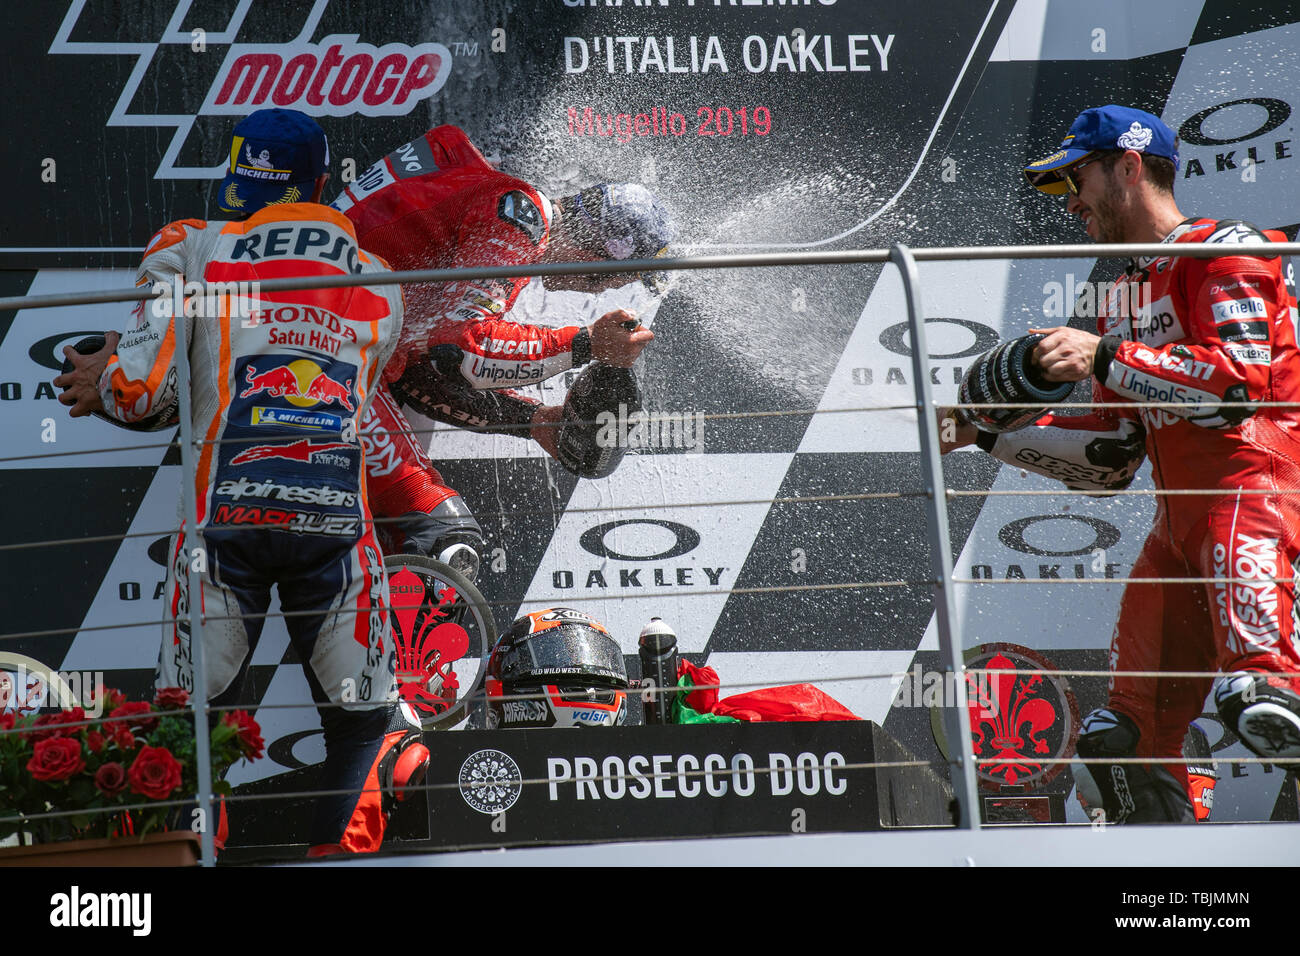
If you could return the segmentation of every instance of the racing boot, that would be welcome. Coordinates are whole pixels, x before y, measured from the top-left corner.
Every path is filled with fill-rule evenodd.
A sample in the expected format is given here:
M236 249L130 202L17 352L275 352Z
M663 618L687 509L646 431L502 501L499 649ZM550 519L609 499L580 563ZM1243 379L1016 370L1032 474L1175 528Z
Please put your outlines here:
M1283 679L1260 672L1237 671L1224 676L1215 688L1215 701L1218 711L1226 726L1234 732L1250 750L1260 757L1275 758L1282 762L1300 761L1300 697L1283 685Z
M381 800L379 820L370 822L369 826L358 826L354 835L352 825L341 843L319 843L308 848L307 859L315 859L336 855L377 851L382 841L388 818L398 803L406 799L410 792L403 788L417 787L422 783L430 761L429 751L420 741L421 734L409 729L401 729L385 734L377 760L367 779L367 785L372 787L377 783Z
M326 764L321 777L325 789L346 791L343 796L331 795L318 801L311 828L309 859L341 853L371 853L381 849L391 810L397 804L392 789L399 774L407 775L398 786L418 785L413 774L428 763L427 751L419 741L420 725L408 705L402 702L367 711L351 712L344 709L320 709L326 740ZM397 768L402 754L418 745L417 749ZM332 840L321 836L339 834Z
M384 794L385 813L391 813L397 804L405 801L412 792L406 788L419 787L425 778L430 760L430 753L421 740L421 734L414 731L404 731L393 736L399 737L387 751L379 764L379 777Z
M1077 774L1080 798L1090 812L1100 803L1106 823L1193 823L1195 819L1192 803L1182 785L1168 769L1158 764L1112 763L1096 763L1087 765L1088 774ZM1135 756L1140 733L1131 718L1120 712L1105 708L1092 712L1084 719L1077 745L1077 754L1086 759L1130 758Z

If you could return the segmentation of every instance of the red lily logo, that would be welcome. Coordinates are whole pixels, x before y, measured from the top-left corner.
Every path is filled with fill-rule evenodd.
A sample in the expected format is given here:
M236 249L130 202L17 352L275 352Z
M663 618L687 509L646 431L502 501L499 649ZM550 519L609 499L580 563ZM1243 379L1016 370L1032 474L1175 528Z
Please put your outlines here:
M397 659L396 675L400 697L423 715L435 716L444 712L456 702L460 686L454 667L455 663L466 655L469 648L469 637L464 627L450 619L449 607L456 603L457 591L449 587L437 592L436 596L427 594L425 579L404 568L390 576L389 581Z
M1079 721L1077 706L1065 680L1056 673L1020 673L1016 671L1054 671L1056 666L1030 649L1012 644L999 643L981 646L967 662L968 669L982 672L968 675L968 698L973 750L978 763L980 784L991 789L1007 785L1019 787L1038 787L1050 780L1066 766L1062 761L1072 753Z

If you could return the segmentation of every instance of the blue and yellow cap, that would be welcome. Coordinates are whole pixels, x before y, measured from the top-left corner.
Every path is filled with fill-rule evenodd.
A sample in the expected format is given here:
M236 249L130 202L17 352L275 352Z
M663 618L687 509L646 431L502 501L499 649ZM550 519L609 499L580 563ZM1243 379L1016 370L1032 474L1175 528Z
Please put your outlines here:
M271 204L310 201L317 178L329 169L328 143L324 131L313 118L296 110L273 108L256 111L241 121L234 129L229 150L229 168L220 186L218 207L225 212L249 214Z
M1068 186L1063 175L1070 166L1099 151L1134 150L1145 154L1170 158L1178 167L1178 142L1174 131L1159 118L1146 111L1115 105L1087 109L1075 119L1057 152L1023 168L1031 185L1045 193L1058 196L1066 193Z

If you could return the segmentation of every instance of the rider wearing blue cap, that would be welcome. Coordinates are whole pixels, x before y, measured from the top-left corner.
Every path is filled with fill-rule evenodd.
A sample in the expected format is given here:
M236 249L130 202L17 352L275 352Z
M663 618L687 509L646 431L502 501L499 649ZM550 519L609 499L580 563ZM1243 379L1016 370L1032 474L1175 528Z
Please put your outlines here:
M1191 821L1187 765L1177 759L1190 721L1200 714L1216 670L1224 672L1213 694L1223 724L1259 756L1282 762L1300 760L1300 679L1288 675L1300 671L1300 604L1300 507L1293 491L1300 486L1300 364L1292 290L1269 243L1286 237L1237 220L1189 219L1179 211L1172 192L1178 157L1176 136L1158 116L1113 104L1081 112L1055 153L1024 168L1029 183L1046 194L1064 197L1093 240L1110 243L1219 243L1230 253L1219 257L1163 256L1135 258L1101 307L1096 334L1068 326L1047 330L1033 358L1049 382L1090 381L1094 402L1121 405L1082 415L1048 414L1026 429L998 435L964 428L944 450L973 442L1003 461L1062 480L1075 489L1107 489L1116 474L1132 475L1147 457L1159 496L1155 523L1129 576L1138 580L1126 587L1110 649L1111 682L1107 705L1084 718L1077 747L1079 756L1101 760L1142 758L1150 762L1095 764L1091 767L1109 822Z
M173 537L168 568L167 607L158 672L159 687L183 687L217 707L240 706L275 584L287 629L322 719L326 756L310 834L311 856L375 851L382 842L395 788L420 782L430 759L409 709L396 705L394 646L388 622L385 570L366 498L361 446L353 436L403 324L403 303L397 286L389 284L223 298L216 314L184 312L191 378L177 379L171 299L139 304L132 327L96 355L72 356L76 370L55 380L74 415L100 412L119 422L165 429L175 426L180 388L191 390L194 434L206 439L194 475L199 527ZM327 178L329 152L324 131L311 117L290 109L257 110L234 128L217 203L234 221L179 220L162 228L147 245L137 277L140 285L186 280L234 286L274 278L384 274L386 265L360 248L351 221L318 201ZM190 553L207 553L200 579L203 610L210 616L202 632L208 687L195 688L187 567ZM257 310L241 320L235 303ZM338 329L341 334L319 335L322 325Z

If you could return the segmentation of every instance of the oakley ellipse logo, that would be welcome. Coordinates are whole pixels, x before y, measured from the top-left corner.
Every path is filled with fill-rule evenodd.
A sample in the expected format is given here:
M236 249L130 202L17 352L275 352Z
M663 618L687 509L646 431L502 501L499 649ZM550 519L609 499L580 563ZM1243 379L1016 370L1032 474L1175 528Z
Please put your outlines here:
M147 554L151 561L165 568L169 566L170 552L170 546L171 541L170 536L164 535L155 540L147 549Z
M84 338L104 334L100 331L91 330L79 332L63 332L42 339L29 346L29 356L34 363L61 374L64 359L63 347L73 345Z
M1003 526L999 532L999 538L1004 545L1021 553L1039 556L1060 557L1090 554L1098 549L1106 550L1114 546L1121 539L1121 533L1115 526L1105 521L1090 516L1071 514L1054 514L1034 516L1018 519ZM1070 521L1082 523L1092 535L1093 541L1080 547L1066 550L1052 550L1038 547L1028 542L1025 537L1025 530L1041 522ZM1061 538L1060 534L1054 534L1053 538Z
M650 561L671 559L688 553L699 545L701 539L699 533L687 526L676 522L654 519L626 519L604 523L590 528L580 537L579 544L584 550L598 557L621 561ZM636 525L650 526L666 531L673 536L671 546L657 552L641 554L628 554L615 550L606 543L607 536L616 529ZM647 530L637 536L637 540L654 547L662 540L662 534Z
M958 359L982 354L997 345L1000 341L998 333L989 327L974 321L943 317L925 319L925 325L929 327L939 324L950 325L969 332L975 337L971 345L957 351L941 353L931 351L929 355L930 359ZM886 328L880 333L879 340L882 346L891 351L907 357L912 357L908 322L900 322ZM930 331L927 327L927 343L933 349L933 344L929 342Z
M1215 105L1200 111L1187 119L1179 128L1179 136L1183 143L1199 146L1223 146L1256 138L1274 130L1287 121L1292 111L1291 106L1283 100L1265 97L1249 97L1235 100ZM1242 135L1225 138L1217 138L1206 133L1203 128L1206 120L1223 110L1244 105L1262 107L1267 113L1266 120L1255 129ZM1224 118L1220 118L1220 124L1226 125ZM1239 123L1232 124L1238 127L1243 124Z

